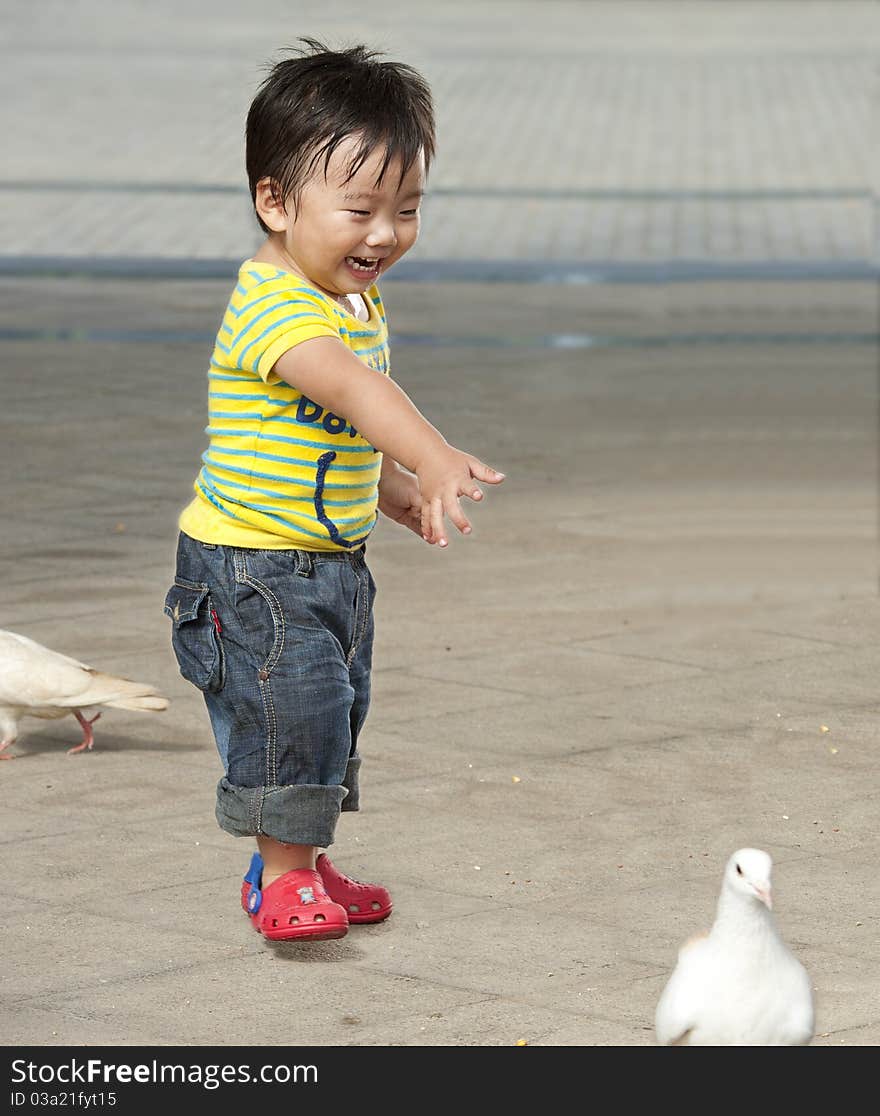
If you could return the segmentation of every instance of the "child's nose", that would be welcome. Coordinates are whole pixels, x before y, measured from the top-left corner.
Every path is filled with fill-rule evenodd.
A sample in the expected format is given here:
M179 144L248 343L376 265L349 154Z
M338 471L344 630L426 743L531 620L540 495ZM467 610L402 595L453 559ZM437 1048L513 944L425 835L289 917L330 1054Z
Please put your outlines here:
M393 222L382 222L375 225L371 228L366 238L367 245L374 248L387 247L394 248L397 244L397 238L395 228Z

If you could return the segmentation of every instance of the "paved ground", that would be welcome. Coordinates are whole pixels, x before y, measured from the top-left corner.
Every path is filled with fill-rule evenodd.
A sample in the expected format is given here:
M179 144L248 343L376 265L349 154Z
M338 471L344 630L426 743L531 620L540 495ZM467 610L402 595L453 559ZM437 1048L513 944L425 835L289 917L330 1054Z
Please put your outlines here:
M681 938L710 920L723 862L735 847L756 843L775 855L778 921L814 978L822 1043L880 1041L876 805L876 373L873 347L864 344L638 343L674 320L681 334L803 328L844 337L871 323L872 291L850 284L844 310L823 287L767 284L756 290L618 288L388 287L398 328L397 375L447 435L509 472L509 482L479 511L475 536L439 554L383 524L370 551L380 589L374 707L365 737L364 812L341 821L336 858L352 872L392 884L398 908L389 922L316 947L266 948L236 907L248 848L214 828L212 798L218 767L201 698L178 677L160 604L171 575L174 525L202 445L205 344L30 340L6 343L2 442L18 478L4 489L4 624L100 666L157 682L174 701L164 716L106 713L92 755L66 757L77 724L28 722L14 762L2 764L6 877L2 1010L6 1037L33 1043L515 1044L649 1044L653 1008ZM190 327L210 331L224 300L224 285L41 283L39 299L6 281L3 318L93 331L106 322L131 330L184 315ZM514 314L525 338L562 328L576 313L618 339L615 346L578 349L468 345ZM462 343L443 349L404 341L437 321L458 320Z
M237 882L249 852L212 821L218 763L201 699L178 675L161 606L171 575L176 521L204 445L206 360L229 282L0 278L2 518L2 624L101 667L156 682L173 701L166 715L104 714L91 755L66 757L76 723L26 721L14 762L0 764L5 855L0 1021L9 1043L74 1044L649 1045L655 1003L683 938L711 920L724 860L739 845L758 844L775 856L778 923L814 979L820 1045L880 1043L877 857L876 288L867 282L756 281L732 284L388 283L396 376L446 435L510 474L477 514L475 535L440 554L382 523L369 547L379 591L374 705L364 739L363 812L342 819L334 855L346 870L391 885L397 906L390 921L317 946L267 948L237 908ZM366 27L353 4L331 5L341 38L381 33L435 82L445 136L422 260L749 261L870 261L865 75L877 9L868 4L572 4L533 5L452 2L405 23L389 1ZM31 5L8 31L0 79L20 97L4 160L3 253L39 273L38 256L241 258L249 249L235 130L262 59L293 33L329 29L328 5L300 4L301 25L280 22L289 5L267 3L259 28L220 1L200 6L130 4ZM760 208L761 222L724 242L724 229ZM708 238L692 249L694 205Z

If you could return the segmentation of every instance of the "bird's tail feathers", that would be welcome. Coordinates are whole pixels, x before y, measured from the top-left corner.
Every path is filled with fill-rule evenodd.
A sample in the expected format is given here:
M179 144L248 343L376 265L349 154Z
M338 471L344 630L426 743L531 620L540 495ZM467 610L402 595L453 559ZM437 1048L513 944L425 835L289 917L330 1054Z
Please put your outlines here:
M162 711L168 707L169 701L154 686L102 673L91 669L92 681L88 691L80 696L78 704L84 706L93 704L138 711Z
M146 694L139 697L127 697L102 703L110 707L139 711L165 711L169 705L169 700L161 695L155 694Z

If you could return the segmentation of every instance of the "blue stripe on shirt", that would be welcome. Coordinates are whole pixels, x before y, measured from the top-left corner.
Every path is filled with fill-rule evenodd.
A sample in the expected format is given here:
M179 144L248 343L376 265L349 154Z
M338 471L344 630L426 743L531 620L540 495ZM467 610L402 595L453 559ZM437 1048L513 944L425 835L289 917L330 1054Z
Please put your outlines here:
M267 480L296 485L302 487L315 487L315 482L311 480L261 472L249 469L241 469L236 466L211 457L210 451L206 450L202 456L202 461L207 465L219 468L238 476L253 477L263 480ZM340 489L347 491L356 491L360 489L375 489L377 482L372 481L363 483L343 483L326 485L325 488ZM220 452L224 452L222 448L214 447Z
M316 464L315 460L296 459L281 455L275 455L248 449L234 449L215 445L214 449L222 453L238 456L251 456L257 459L275 461L291 465L298 465L313 468ZM334 465L335 470L351 472L357 471L361 472L373 470L378 467L378 461L365 465ZM296 478L290 478L291 483L296 482Z
M209 391L208 395L209 399L235 399L269 403L274 406L287 406L296 400L293 399L276 399L270 396L264 395L258 395L250 393L225 393ZM240 417L247 418L246 414ZM259 386L263 386L261 382Z
M220 428L209 426L205 428L205 433L224 437L234 437L257 438L264 441L276 441L301 446L333 450L339 453L356 452L358 448L354 447L349 448L339 442L327 443L321 443L272 433L267 429L265 424L261 424L261 429L257 431L239 430ZM349 468L370 469L372 465L357 465ZM372 447L363 447L361 453L365 450L375 452ZM340 436L345 437L344 432L340 432Z
M274 416L264 419L259 416L250 417L239 412L226 412L216 411L212 409L209 413L209 419L235 419L241 421L254 421L262 424L283 422L302 427L310 425L292 417ZM274 440L283 440L299 445L323 449L335 449L345 453L376 453L375 448L369 445L357 446L342 446L336 442L332 443L312 440L291 438L278 438ZM351 437L350 426L339 432L338 437ZM240 433L253 437L256 432L223 431L223 433L235 434Z
M273 490L269 490L220 478L214 475L206 464L203 468L202 472L214 489L219 492L227 488L232 488L265 496L275 500L291 502L304 502L313 505L313 495L294 495ZM369 497L362 497L354 500L337 500L325 499L324 503L330 506L339 507L357 507L369 502Z
M283 291L273 291L271 293L250 301L244 306L237 310L230 305L229 310L234 317L238 318L243 313L257 304L270 298L276 298L280 299L278 306L297 304L298 305L309 305L314 308L316 315L321 316L321 308L315 304L314 300L310 298L291 298Z
M248 375L236 375L224 373L214 370L225 366L216 365L213 360L207 374L208 378L217 380L241 382L263 385L263 382L255 372Z

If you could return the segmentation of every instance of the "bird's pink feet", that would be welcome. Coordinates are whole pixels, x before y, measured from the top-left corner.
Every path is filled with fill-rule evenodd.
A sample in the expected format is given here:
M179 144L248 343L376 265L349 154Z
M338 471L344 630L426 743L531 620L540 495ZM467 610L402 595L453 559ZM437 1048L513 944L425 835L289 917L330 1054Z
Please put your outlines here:
M13 755L4 754L6 748L15 742L14 738L8 740L0 741L0 761L7 760L12 760L17 757Z
M92 749L94 740L92 726L97 719L102 715L99 711L91 720L84 718L79 710L74 710L73 712L83 729L83 739L80 744L68 750L68 754L73 754Z

